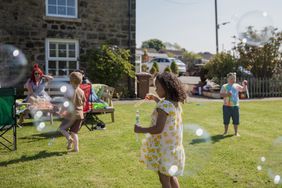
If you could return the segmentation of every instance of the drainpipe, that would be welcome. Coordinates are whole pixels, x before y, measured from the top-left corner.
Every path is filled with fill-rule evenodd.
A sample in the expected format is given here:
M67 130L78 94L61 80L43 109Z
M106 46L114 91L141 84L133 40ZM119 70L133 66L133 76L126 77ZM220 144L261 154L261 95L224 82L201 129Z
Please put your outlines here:
M135 54L134 49L133 47L132 49L131 38L131 25L132 21L131 23L132 13L132 0L128 0L128 45L130 52L130 63L134 65L135 65L134 60L135 58L133 54ZM133 86L134 86L133 82L134 80L132 78L128 77L128 88L129 94L131 98L136 96L135 95L135 94Z

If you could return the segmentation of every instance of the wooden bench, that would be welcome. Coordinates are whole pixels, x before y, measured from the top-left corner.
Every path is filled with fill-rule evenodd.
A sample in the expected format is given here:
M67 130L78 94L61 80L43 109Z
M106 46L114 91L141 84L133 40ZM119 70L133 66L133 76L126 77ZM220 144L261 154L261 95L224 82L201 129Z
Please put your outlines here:
M115 89L114 88L104 84L93 84L93 85L95 92L99 98L106 102L109 106L109 107L101 109L92 109L92 113L97 114L103 114L110 113L111 115L111 119L113 123L115 119L114 116L114 108L113 104L112 99L114 92Z
M98 97L99 98L106 102L109 106L109 107L101 109L92 109L91 113L96 114L107 114L107 113L111 114L111 119L113 123L115 119L114 116L114 109L112 99L114 92L115 89L114 88L104 84L92 84L93 87ZM64 82L52 81L46 86L45 90L48 94L49 96L54 97L64 97L64 92L60 91L63 89L62 86L70 87L69 83L68 82ZM53 123L53 116L51 112L50 115L50 122ZM26 89L24 92L25 97L28 93Z
M54 97L62 97L64 96L64 92L61 91L61 87L63 86L70 87L69 83L65 81L66 82L52 81L46 86L45 90L49 96ZM43 112L41 113L45 113L49 114L50 125L51 124L53 124L53 112L48 109L42 108L41 108L37 110ZM19 114L19 120L18 124L20 127L24 120L25 113L29 113L27 108L26 112ZM28 94L28 92L26 88L25 88L24 92L24 96L27 96ZM18 103L18 106L25 105L29 104L27 103Z
M46 86L45 90L51 98L52 97L56 97L60 96L63 97L64 95L64 94L61 90L62 86L70 87L70 84L67 82L52 81ZM27 96L28 94L28 92L26 88L25 87L24 95Z

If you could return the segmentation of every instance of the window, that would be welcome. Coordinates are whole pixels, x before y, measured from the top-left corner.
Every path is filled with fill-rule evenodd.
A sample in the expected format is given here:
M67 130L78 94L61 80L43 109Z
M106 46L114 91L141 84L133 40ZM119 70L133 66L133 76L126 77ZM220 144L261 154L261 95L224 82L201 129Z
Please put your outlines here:
M77 40L52 39L46 39L46 70L47 74L52 74L50 75L62 77L67 76L73 71L77 69L79 69L78 58L79 57L78 50L79 49L78 42Z
M47 16L65 17L70 18L77 18L77 0L46 0L46 12Z

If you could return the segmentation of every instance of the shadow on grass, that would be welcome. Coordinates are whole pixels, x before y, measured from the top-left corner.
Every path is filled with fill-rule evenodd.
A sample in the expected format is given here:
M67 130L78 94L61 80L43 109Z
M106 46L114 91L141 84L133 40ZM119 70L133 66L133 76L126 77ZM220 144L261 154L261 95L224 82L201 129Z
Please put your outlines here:
M0 162L0 166L5 166L21 162L26 162L35 160L42 159L55 156L62 156L68 153L66 152L47 152L45 149L44 151L40 151L40 152L32 156L28 156L24 155L20 157L22 158L17 159L13 159L8 161Z
M23 127L28 126L33 126L35 124L32 122L24 122L20 125Z
M211 142L213 144L214 144L222 140L223 139L224 139L234 136L232 135L228 135L224 136L220 134L212 136L209 138L205 138L193 139L190 144L192 145L197 144Z
M60 132L56 131L52 131L48 132L45 132L37 134L32 134L34 135L23 137L18 138L20 139L27 140L31 140L28 142L40 141L38 140L47 139L60 137L63 135Z

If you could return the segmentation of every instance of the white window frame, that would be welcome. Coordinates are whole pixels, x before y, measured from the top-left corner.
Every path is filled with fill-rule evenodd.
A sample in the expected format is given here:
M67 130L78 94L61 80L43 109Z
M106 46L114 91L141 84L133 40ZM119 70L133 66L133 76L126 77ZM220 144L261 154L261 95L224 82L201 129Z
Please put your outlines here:
M59 65L58 62L61 61L68 61L66 62L72 61L76 61L76 69L79 69L79 60L78 62L79 56L79 41L74 39L63 39L47 38L45 41L45 71L47 75L49 72L49 61L56 61L56 75L52 75L55 77L60 79L61 77L64 81L67 77L68 79L68 75L63 76L59 76L58 73L59 69ZM75 44L75 57L50 57L50 51L49 47L50 43L54 43L58 44L62 43L63 44L67 43L71 43ZM67 52L68 54L68 49ZM67 66L68 68L68 63Z
M45 4L46 10L45 8L46 12L46 16L56 17L71 18L78 18L78 0L75 0L75 14L74 16L68 15L55 14L51 14L47 11L49 11L48 8L49 7L48 4L49 0L45 0ZM56 6L58 6L57 4Z

